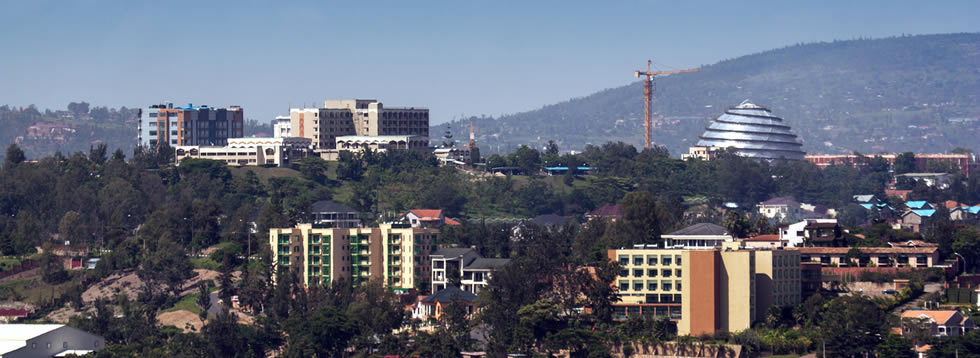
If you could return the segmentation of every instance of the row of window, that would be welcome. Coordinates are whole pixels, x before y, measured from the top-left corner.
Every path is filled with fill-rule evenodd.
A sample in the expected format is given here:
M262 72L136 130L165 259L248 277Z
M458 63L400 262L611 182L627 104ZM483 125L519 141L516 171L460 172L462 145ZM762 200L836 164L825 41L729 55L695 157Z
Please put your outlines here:
M682 282L679 280L674 281L664 280L659 281L655 280L635 280L631 281L625 280L621 280L619 283L619 289L621 292L634 291L662 291L666 292L673 291L681 291L682 287Z
M618 260L621 266L627 266L632 264L634 266L641 266L645 264L649 266L654 266L658 265L667 266L675 265L680 266L682 263L681 255L633 255L632 258L628 255L619 255Z
M678 278L682 276L682 269L660 269L662 270L654 269L632 269L632 277L644 277L644 273L646 273L646 277L670 277L674 276ZM621 277L629 277L630 269L621 269L619 275Z

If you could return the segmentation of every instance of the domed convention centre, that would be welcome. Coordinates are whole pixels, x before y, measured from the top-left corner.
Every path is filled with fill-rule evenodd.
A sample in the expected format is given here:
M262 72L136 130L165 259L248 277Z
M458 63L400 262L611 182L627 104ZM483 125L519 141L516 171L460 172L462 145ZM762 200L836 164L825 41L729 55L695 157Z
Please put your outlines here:
M713 120L700 137L696 147L692 147L689 154L684 157L699 157L703 159L710 159L714 151L720 148L732 148L739 154L746 157L769 161L780 160L803 160L805 153L802 149L802 145L783 119L772 115L770 109L745 101L738 105L730 108L720 116Z

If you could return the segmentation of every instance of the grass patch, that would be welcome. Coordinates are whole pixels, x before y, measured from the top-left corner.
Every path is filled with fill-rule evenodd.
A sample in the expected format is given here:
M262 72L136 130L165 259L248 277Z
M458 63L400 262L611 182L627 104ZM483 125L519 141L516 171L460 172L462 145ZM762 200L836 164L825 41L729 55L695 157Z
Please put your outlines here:
M195 269L203 269L214 270L216 271L220 269L221 265L209 257L193 257L189 259Z
M170 312L180 310L186 310L191 312L195 314L200 314L202 310L200 306L196 303L199 296L199 294L197 293L185 295L171 307L164 310L161 312Z
M21 301L36 305L59 298L71 289L79 278L79 275L72 275L67 281L57 284L49 284L43 281L40 275L29 277L29 278L8 282L1 285L0 286L8 288L13 292L14 296L19 297Z
M253 166L237 167L228 166L228 169L233 176L237 178L242 177L249 171L254 172L263 184L267 184L269 179L277 177L295 177L299 179L300 175L299 171L290 168L270 167L257 167Z
M2 257L0 260L0 271L5 271L9 270L13 267L21 263L23 261L19 258L13 257Z

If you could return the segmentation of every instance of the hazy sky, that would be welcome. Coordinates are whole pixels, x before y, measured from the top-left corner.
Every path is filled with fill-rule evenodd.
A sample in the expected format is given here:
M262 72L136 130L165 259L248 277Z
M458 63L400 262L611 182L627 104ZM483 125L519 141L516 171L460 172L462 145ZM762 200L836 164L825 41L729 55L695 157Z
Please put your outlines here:
M343 3L292 1L86 1L0 0L0 104L63 108L71 101L87 101L95 105L136 107L166 101L217 106L243 105L247 118L267 121L293 107L318 103L327 98L377 98L389 106L421 106L430 108L433 124L464 115L496 115L523 111L633 82L632 71L644 66L646 59L678 68L692 67L795 43L914 34L980 31L980 1L512 1L362 1Z

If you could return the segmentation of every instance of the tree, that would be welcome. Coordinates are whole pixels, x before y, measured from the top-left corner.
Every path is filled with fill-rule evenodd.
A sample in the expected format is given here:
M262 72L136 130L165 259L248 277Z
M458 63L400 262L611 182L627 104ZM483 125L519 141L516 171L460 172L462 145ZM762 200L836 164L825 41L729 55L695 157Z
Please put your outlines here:
M898 175L915 172L917 171L917 167L916 163L915 154L912 152L904 152L896 157L894 161L893 168L894 174Z
M289 343L286 347L284 356L341 357L350 340L358 333L358 329L344 312L335 307L324 307L307 317L299 315L290 317L285 326L285 330L290 338Z
M888 314L873 301L863 296L842 296L832 300L827 304L820 321L820 332L829 356L857 357L873 351L887 332L888 326Z
M233 295L232 267L232 261L235 256L226 254L224 257L222 265L220 269L219 278L220 291L219 296L220 300L226 305L231 303L231 299Z
M80 117L81 115L88 114L90 105L89 103L83 101L81 102L70 102L67 107L68 110L76 115L76 117Z
M13 143L8 146L6 153L4 165L4 169L9 169L26 160L24 152L20 149L18 145Z
M963 256L964 260L964 269L967 273L969 269L975 269L980 258L980 231L973 227L965 227L956 231L953 237L953 242L952 247L953 251Z
M203 280L198 283L198 294L197 303L201 310L199 317L203 323L205 322L208 316L208 311L211 306L211 301L210 297L209 286L206 281Z
M629 192L620 203L620 205L623 215L623 223L626 227L629 233L633 238L633 243L657 244L661 239L661 231L660 220L657 214L657 209L656 200L650 192L644 191Z
M366 170L361 156L349 151L341 151L338 158L337 177L342 180L359 181Z
M549 140L547 145L546 147L545 154L550 154L557 155L559 152L559 148L557 144L553 140Z
M99 165L103 164L107 161L108 149L107 145L104 143L99 143L96 145L90 146L90 150L88 158L93 162Z
M166 287L177 297L182 290L184 282L191 277L193 268L183 248L168 238L169 235L164 235L152 246L143 251L144 258L137 274L146 284L147 293L154 297L158 289Z
M505 158L497 154L493 154L488 157L486 163L486 167L488 171L494 168L504 167L509 166Z
M747 236L749 229L749 224L743 215L739 212L735 210L730 210L725 215L723 222L724 226L730 235L736 238L743 238Z
M864 224L868 221L869 217L868 209L867 209L860 205L855 203L849 203L840 212L837 217L841 225L848 227L855 227Z
M50 243L45 243L42 247L43 252L39 259L39 264L42 278L46 283L55 284L65 281L68 277L67 271L65 271L62 258L56 255L52 251L52 247Z
M71 211L66 212L59 222L58 230L60 239L69 242L82 242L85 238L83 227L82 216L78 212L70 210Z
M533 176L539 172L541 167L541 159L538 151L522 144L512 155L514 156L513 164L517 166L522 173Z
M876 350L879 357L898 358L911 358L915 356L915 352L913 350L913 346L911 342L899 335L893 334L888 334L884 341L879 344Z
M327 162L318 156L310 156L299 161L301 175L308 180L321 184L325 184L327 179L326 171L328 168Z
M470 150L470 154L469 163L470 165L474 165L481 162L481 155L480 150L479 148L474 146Z

